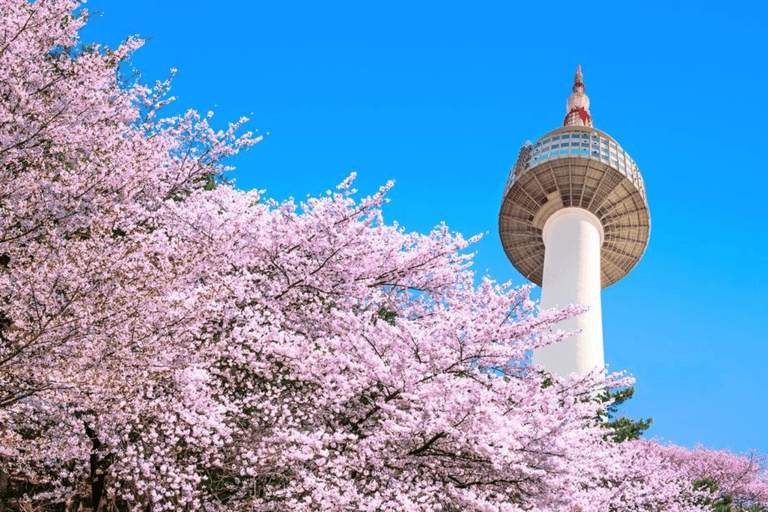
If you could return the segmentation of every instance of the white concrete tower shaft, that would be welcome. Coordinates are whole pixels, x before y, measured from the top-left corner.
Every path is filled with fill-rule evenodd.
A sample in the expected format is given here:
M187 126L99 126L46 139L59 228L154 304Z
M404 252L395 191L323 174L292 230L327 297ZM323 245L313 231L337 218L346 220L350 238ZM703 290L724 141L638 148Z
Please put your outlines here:
M567 207L559 210L550 216L544 226L542 234L545 249L541 303L541 308L546 309L576 304L588 307L588 311L559 323L556 327L563 330L580 331L563 342L534 350L533 362L544 366L548 371L564 376L574 373L585 374L595 368L603 368L604 362L601 305L601 283L600 252L604 237L604 230L598 218L587 210L575 207Z

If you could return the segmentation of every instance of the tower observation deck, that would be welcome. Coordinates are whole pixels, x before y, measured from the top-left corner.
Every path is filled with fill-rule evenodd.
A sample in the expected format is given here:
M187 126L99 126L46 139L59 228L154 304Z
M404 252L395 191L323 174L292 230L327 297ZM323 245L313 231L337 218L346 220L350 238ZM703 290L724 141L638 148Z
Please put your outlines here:
M578 303L589 306L590 311L557 326L566 329L581 329L581 333L559 344L537 350L534 354L534 361L559 374L585 373L594 367L603 367L600 290L617 282L635 266L644 253L650 234L650 216L643 179L635 162L612 137L593 127L581 71L578 66L572 93L568 100L564 126L547 133L536 142L523 145L507 180L499 217L499 231L503 247L512 264L523 276L542 287L541 308Z

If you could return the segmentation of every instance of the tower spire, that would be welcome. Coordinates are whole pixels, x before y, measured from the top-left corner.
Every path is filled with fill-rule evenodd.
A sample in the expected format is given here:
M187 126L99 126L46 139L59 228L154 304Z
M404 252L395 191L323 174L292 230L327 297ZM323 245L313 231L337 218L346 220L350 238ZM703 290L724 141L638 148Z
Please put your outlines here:
M589 111L590 100L586 94L580 65L577 65L573 88L573 92L568 98L567 103L566 114L563 125L566 126L592 126L592 122L591 115Z

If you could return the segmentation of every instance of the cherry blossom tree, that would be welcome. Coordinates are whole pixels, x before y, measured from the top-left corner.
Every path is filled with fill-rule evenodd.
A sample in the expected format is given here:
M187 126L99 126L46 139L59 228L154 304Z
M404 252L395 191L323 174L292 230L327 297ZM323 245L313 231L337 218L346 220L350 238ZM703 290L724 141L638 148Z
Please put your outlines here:
M391 184L359 200L352 177L322 197L277 203L254 191L242 192L221 181L225 159L260 140L240 130L244 119L216 132L208 115L163 116L162 108L170 101L168 80L149 88L121 73L142 42L132 38L116 49L79 46L78 33L87 16L77 2L60 0L0 0L0 415L0 503L12 510L513 511L683 511L708 510L726 495L738 506L766 506L768 484L762 460L720 452L679 448L642 440L615 443L604 423L604 391L630 383L619 375L549 376L526 361L532 349L567 337L553 326L580 309L538 311L526 287L516 289L484 279L477 285L467 249L472 242L440 225L429 234L410 233L383 220L381 209Z
M194 329L195 306L172 307L199 284L200 276L172 251L181 251L179 244L162 226L167 209L225 170L219 160L257 141L248 134L236 136L240 122L219 133L209 127L209 118L191 112L178 117L159 119L158 112L168 100L168 82L158 84L152 89L120 79L120 67L142 42L131 38L115 50L97 47L78 49L77 32L88 14L71 1L8 1L1 4L0 51L0 288L2 297L0 317L0 448L7 474L21 475L33 482L51 482L49 492L54 500L85 465L93 483L93 500L98 502L104 488L106 467L112 459L111 442L99 426L103 418L130 410L120 402L145 395L141 383L176 379L177 358L189 355L163 350L164 339Z

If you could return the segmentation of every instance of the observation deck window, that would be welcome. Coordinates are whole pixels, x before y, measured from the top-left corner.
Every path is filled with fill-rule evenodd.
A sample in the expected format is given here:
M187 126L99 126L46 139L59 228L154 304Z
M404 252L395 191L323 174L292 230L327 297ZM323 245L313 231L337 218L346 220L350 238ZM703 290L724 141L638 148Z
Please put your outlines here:
M610 166L626 177L640 192L645 198L645 190L643 180L638 171L636 164L617 142L594 132L573 131L550 136L524 148L527 152L521 150L519 159L510 175L506 191L529 169L550 160L561 158L589 158Z

